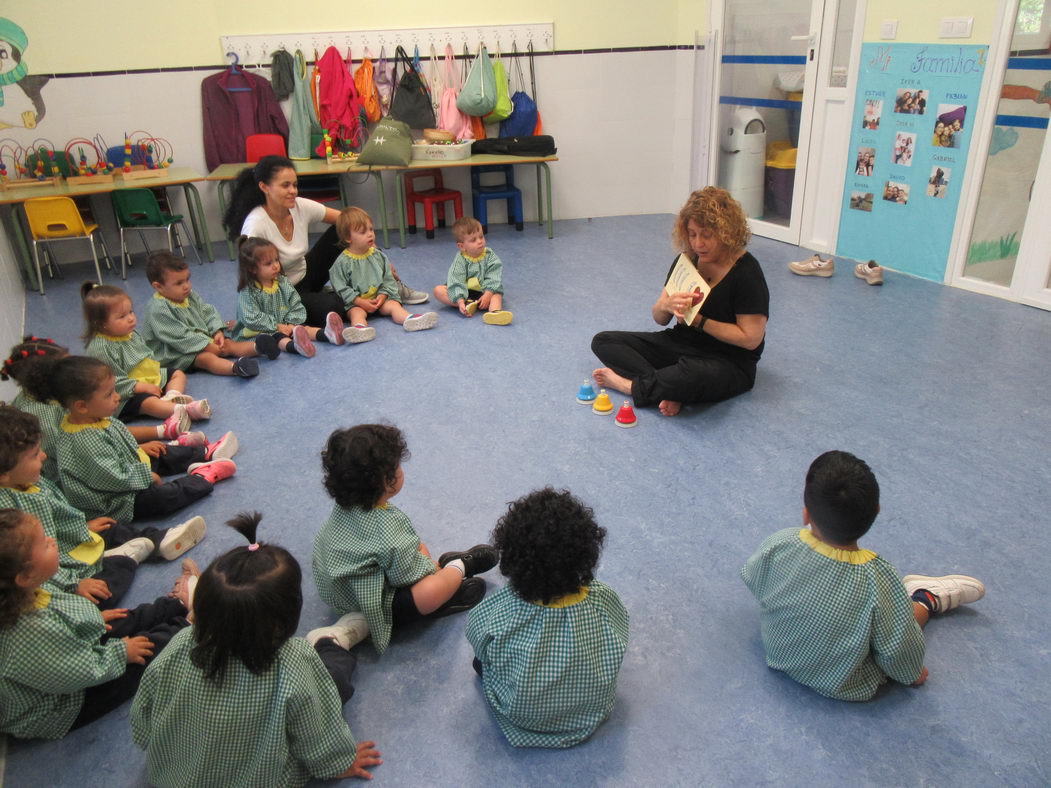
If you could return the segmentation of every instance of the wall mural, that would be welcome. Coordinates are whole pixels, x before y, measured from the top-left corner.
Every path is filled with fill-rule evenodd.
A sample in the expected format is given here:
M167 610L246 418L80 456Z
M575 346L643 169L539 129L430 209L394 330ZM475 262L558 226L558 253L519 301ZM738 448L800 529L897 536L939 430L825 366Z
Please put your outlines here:
M35 129L47 113L41 89L50 81L50 76L31 75L24 55L29 43L27 35L19 25L8 19L0 17L0 129L17 128Z

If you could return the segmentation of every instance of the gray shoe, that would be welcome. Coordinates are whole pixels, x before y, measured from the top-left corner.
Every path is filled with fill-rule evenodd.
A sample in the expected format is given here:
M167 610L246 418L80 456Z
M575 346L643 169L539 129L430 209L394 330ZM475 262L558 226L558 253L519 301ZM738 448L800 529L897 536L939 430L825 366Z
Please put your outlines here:
M403 304L413 305L427 302L430 299L427 293L420 291L416 291L407 286L402 281L398 281L398 289L399 301Z

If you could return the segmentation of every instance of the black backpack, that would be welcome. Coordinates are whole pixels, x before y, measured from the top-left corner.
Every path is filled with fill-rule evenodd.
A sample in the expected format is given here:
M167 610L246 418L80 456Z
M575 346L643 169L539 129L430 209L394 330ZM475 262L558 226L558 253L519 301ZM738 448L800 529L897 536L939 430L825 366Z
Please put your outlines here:
M538 135L536 136L490 138L475 141L472 146L471 153L476 154L516 155L523 156L543 156L554 155L557 151L553 137L549 135Z

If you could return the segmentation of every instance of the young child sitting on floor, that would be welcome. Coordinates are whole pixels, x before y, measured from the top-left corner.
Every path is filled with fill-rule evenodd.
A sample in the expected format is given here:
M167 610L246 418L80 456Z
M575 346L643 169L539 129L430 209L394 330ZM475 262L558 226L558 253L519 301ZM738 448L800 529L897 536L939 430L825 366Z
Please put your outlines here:
M481 677L486 698L503 733L513 746L566 748L587 740L608 717L614 706L618 673L628 642L629 616L615 591L592 577L607 530L596 524L592 511L569 493L548 487L531 493L511 503L507 512L498 522L491 539L500 556L500 571L509 579L509 585L489 596L469 613L466 634L475 652L474 667Z
M322 454L325 489L336 502L330 517L314 539L313 574L321 599L341 613L363 613L368 623L360 638L371 632L373 645L381 654L389 644L393 626L465 611L478 603L485 595L485 581L474 576L495 567L498 553L487 545L477 545L468 551L443 553L436 565L405 513L388 501L400 492L404 483L403 461L409 456L403 434L393 426L368 424L333 431Z
M340 241L347 247L330 268L330 279L333 288L345 306L350 326L342 333L347 342L360 343L375 339L375 329L368 325L368 316L375 313L388 316L407 331L417 331L433 328L437 322L437 313L409 314L398 300L398 287L386 254L375 248L375 235L372 220L363 209L349 205L341 211L336 224Z
M108 516L122 523L170 514L211 493L215 483L234 475L237 467L230 458L237 451L237 439L230 431L219 440L206 446L174 446L156 441L139 446L123 424L112 417L119 406L115 377L107 364L91 357L69 357L56 360L51 378L51 396L69 411L62 421L59 449L59 475L61 485L69 501L89 518ZM188 471L188 475L168 482L162 482L158 473L169 475ZM203 522L194 535L199 540L204 534Z
M982 598L986 589L977 579L961 575L934 577L910 575L901 580L893 566L875 553L858 547L858 540L867 533L879 512L879 486L869 466L849 452L829 451L816 458L807 471L804 496L803 529L787 528L768 537L741 570L742 578L759 602L762 639L768 665L831 699L868 701L888 678L905 685L919 686L929 675L924 663L925 644L922 629L931 614L944 612Z
M434 288L435 297L444 304L458 308L461 314L470 318L478 308L484 310L483 321L488 324L507 325L512 322L513 314L503 309L502 261L487 245L482 226L476 218L462 217L453 224L452 231L459 250L452 263L448 273L446 285L439 285Z
M229 340L225 334L226 326L216 308L206 302L191 288L189 268L186 261L167 251L151 253L147 261L146 274L155 292L148 306L142 333L154 356L163 366L179 370L202 369L217 375L252 377L258 374L258 362L253 357L262 354L273 360L280 354L276 341L268 334L261 335L251 342Z
M350 680L357 661L338 635L314 632L306 640L294 637L302 608L301 569L295 558L281 546L257 542L256 530L262 515L240 515L229 523L250 542L215 559L199 578L191 600L193 627L176 635L163 653L147 668L132 707L131 720L134 742L146 751L151 786L301 786L311 778L371 777L364 767L382 763L372 741L356 743L341 710L354 691Z
M335 311L327 314L325 328L306 326L307 311L298 292L283 274L276 246L267 239L241 237L238 243L238 292L237 322L232 333L237 340L248 340L262 334L271 334L277 342L280 350L313 358L316 352L313 342L344 344L342 318Z
M137 319L130 296L119 287L85 282L81 290L86 329L83 338L86 345L86 353L107 363L114 371L121 402L118 418L125 424L141 414L181 423L183 413L193 421L211 418L212 411L208 400L195 400L185 394L187 376L182 370L170 370L161 366L146 343L136 331Z
M45 586L58 569L59 557L55 541L47 537L38 518L15 509L0 509L0 731L21 738L57 739L115 709L133 696L142 675L142 666L165 646L175 632L186 626L186 598L164 597L132 609L99 610L83 597Z
M130 586L139 563L154 555L171 561L193 546L197 540L184 538L203 528L204 523L188 522L171 529L144 528L137 531L108 517L98 517L89 522L81 512L70 504L58 486L41 477L41 466L46 456L40 447L41 431L36 417L10 406L0 406L0 508L16 508L39 517L48 537L56 540L59 552L60 569L51 582L63 590L83 596L104 609L115 607Z

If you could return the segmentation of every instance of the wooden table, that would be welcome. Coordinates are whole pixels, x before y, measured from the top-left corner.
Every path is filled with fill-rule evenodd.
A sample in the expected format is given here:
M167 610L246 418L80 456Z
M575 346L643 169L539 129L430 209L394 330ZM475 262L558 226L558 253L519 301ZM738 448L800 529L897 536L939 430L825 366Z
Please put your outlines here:
M195 182L205 180L204 176L187 167L172 167L164 169L155 177L124 181L120 176L109 182L94 182L72 186L62 179L53 184L0 189L0 206L4 207L4 219L17 246L16 252L22 257L24 276L26 282L39 288L25 230L21 218L15 211L27 200L40 197L67 196L73 198L110 193L116 190L134 188L164 188L170 186L182 186L198 248L206 253L210 261L214 262L205 214Z

